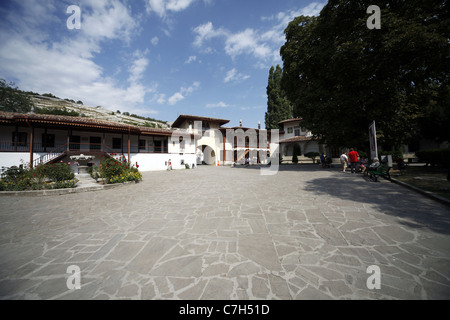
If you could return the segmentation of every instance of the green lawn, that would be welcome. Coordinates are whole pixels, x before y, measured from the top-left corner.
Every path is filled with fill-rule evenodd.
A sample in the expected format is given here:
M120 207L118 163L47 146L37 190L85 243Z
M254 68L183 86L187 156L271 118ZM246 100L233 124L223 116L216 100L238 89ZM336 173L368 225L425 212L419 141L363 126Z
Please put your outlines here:
M402 174L397 170L395 165L391 172L391 176L396 179L426 191L428 191L438 195L446 198L450 200L450 181L447 181L447 177L448 169L440 167L408 166L406 170Z

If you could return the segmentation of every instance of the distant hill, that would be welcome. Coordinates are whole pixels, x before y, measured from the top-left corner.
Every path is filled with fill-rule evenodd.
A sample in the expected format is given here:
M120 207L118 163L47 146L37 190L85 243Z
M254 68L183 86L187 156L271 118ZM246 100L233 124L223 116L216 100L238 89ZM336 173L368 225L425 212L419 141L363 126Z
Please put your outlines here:
M129 124L134 125L158 128L169 128L170 126L168 122L140 116L123 112L109 110L101 106L94 107L86 106L80 101L77 103L72 100L62 99L55 97L50 94L41 95L37 94L28 94L35 107L34 111L37 113L61 114L93 118Z

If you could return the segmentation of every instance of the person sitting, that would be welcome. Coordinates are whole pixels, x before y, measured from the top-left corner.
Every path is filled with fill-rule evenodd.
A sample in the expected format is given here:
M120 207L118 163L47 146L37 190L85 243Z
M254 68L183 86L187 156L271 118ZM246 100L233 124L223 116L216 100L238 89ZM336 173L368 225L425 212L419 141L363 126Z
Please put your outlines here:
M380 162L378 158L374 158L372 164L368 167L366 167L364 168L362 173L366 176L367 175L369 171L376 171L380 165Z
M366 170L365 169L368 165L368 159L364 156L362 156L360 160L358 165L357 166L357 172L361 171L362 173Z
M326 157L324 153L323 152L320 156L320 159L322 168L325 168L326 166Z
M404 160L400 157L396 160L398 169L400 172L401 174L406 168L406 164Z

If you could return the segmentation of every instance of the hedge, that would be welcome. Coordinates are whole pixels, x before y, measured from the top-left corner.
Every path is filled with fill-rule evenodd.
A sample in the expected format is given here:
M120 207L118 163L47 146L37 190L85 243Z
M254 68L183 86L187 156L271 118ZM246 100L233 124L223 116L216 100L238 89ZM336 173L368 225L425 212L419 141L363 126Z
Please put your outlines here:
M447 149L433 149L416 152L415 154L419 159L420 162L423 162L427 164L436 165L441 165L443 166L450 167L450 148L445 148Z

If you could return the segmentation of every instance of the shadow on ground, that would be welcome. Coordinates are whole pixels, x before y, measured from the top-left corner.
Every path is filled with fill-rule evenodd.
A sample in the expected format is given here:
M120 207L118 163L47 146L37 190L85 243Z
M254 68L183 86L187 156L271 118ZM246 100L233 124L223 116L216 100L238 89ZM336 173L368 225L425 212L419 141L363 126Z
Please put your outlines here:
M353 201L376 206L376 208L385 214L405 219L399 222L412 228L428 228L436 232L447 235L450 234L450 213L446 206L399 185L390 182L385 180L378 182L373 182L369 178L359 175L345 174L340 172L336 172L337 177L320 178L307 181L305 187L306 190L322 195L326 195L346 201Z

